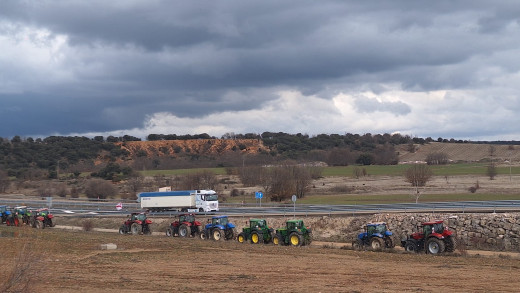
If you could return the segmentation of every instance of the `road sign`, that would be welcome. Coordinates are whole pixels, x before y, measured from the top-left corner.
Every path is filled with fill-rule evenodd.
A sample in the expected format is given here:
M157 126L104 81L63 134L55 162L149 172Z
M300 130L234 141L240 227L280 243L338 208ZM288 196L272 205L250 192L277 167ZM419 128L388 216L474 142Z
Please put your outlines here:
M122 210L123 206L123 205L120 201L116 206L116 210Z
M296 202L297 198L297 196L296 195L292 195L292 199L291 197L292 202Z
M261 192L255 192L255 198L258 199L262 199L263 197L263 193Z

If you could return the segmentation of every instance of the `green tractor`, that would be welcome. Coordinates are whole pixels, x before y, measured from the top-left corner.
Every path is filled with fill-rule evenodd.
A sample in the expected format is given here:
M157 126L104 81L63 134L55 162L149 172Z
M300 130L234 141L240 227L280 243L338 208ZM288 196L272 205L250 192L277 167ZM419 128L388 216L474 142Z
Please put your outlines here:
M243 243L249 240L254 244L263 243L270 243L273 239L273 234L274 230L268 226L266 220L262 219L249 219L249 227L245 227L241 233L239 233L237 238L238 242Z
M298 246L309 245L312 241L312 232L310 228L305 226L303 220L287 220L285 228L277 229L274 237L273 238L273 245L287 245Z

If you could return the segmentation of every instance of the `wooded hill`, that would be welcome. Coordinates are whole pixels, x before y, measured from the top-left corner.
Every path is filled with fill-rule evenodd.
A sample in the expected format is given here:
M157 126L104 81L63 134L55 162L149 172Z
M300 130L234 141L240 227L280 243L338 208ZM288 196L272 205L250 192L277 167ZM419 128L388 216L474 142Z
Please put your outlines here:
M433 152L444 152L451 161L476 161L493 156L518 160L520 155L516 149L517 142L494 142L489 145L451 139L414 138L397 134L343 134L322 134L314 136L295 134L265 132L261 134L227 134L220 138L211 137L207 134L191 135L168 135L150 134L146 142L131 136L105 138L98 136L93 138L53 136L42 139L22 138L18 136L0 141L0 171L18 178L55 178L61 173L97 172L109 163L116 164L135 170L166 169L205 167L228 167L271 164L287 160L294 162L322 162L328 165L375 164L396 164L403 161L424 161L427 155ZM492 144L495 151L489 150Z

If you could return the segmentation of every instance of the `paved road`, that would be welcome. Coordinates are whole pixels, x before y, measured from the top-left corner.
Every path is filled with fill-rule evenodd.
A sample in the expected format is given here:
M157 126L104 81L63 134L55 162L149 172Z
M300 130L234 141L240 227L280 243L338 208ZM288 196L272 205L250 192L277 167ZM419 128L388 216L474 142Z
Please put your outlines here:
M389 212L431 212L435 213L446 212L460 213L471 212L511 212L520 211L520 200L503 200L501 201L472 201L450 202L416 203L383 204L361 205L308 205L298 204L295 206L291 205L263 204L262 207L251 205L227 204L222 204L218 214L239 215L310 215L344 215L371 214ZM13 207L17 205L25 205L36 208L47 207L50 205L53 213L58 214L76 216L115 215L119 216L128 214L129 212L141 210L136 202L123 202L123 209L119 211L116 210L117 201L86 201L53 199L51 203L46 199L27 197L21 199L0 197L0 205L8 205ZM162 212L160 213L150 213L153 215L173 215L177 212Z

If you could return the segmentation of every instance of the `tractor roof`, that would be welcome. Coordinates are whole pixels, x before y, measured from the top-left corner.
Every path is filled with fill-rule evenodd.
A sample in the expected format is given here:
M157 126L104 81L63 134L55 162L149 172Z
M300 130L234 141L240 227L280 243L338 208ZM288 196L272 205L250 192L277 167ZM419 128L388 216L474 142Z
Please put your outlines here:
M435 221L431 221L422 223L423 226L428 225L439 224L445 222L442 220L433 220Z
M375 222L373 223L368 223L367 226L375 226L382 225L386 225L386 222Z
M250 221L265 221L265 219L251 218Z
M226 218L229 216L225 215L220 215L222 216L215 216L211 217L214 219L219 218Z
M287 220L287 222L296 223L303 221L304 220Z

